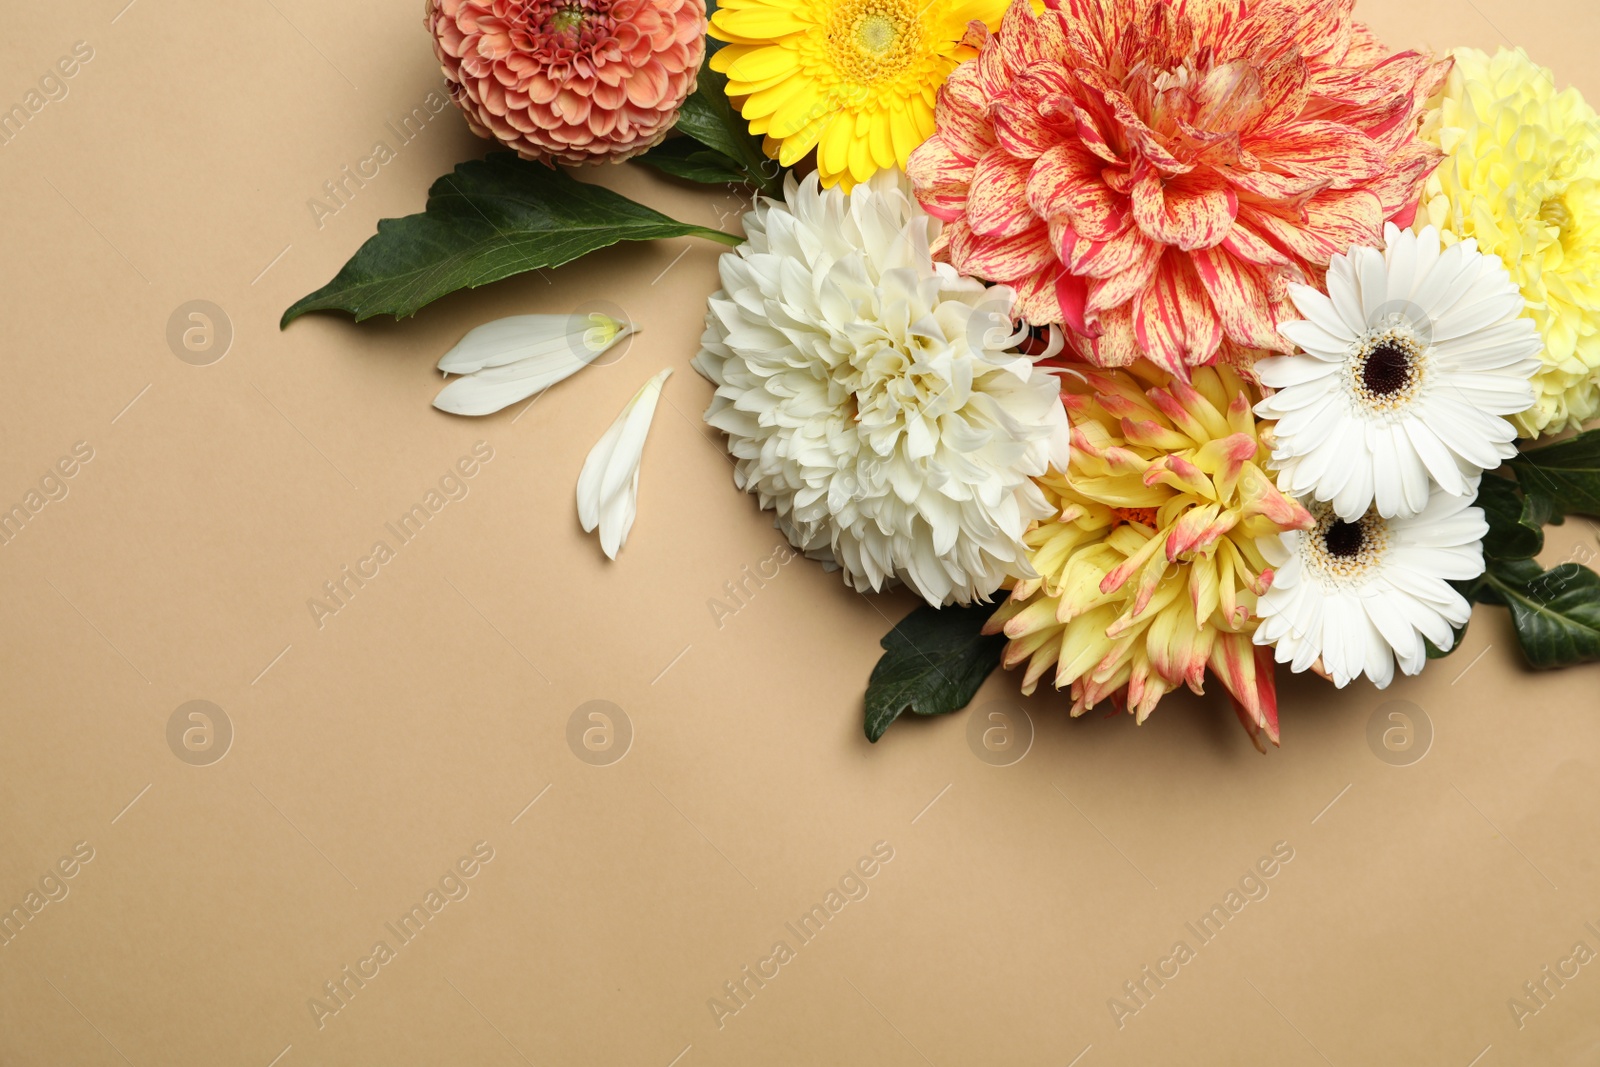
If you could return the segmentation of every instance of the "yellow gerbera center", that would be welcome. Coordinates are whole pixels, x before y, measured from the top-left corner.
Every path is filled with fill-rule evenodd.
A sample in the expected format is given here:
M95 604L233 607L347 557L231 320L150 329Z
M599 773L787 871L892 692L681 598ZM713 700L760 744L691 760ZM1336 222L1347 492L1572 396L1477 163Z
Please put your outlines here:
M872 13L860 20L857 26L856 33L858 44L867 51L880 55L888 50L899 34L900 28L893 20L881 14Z
M836 11L827 36L833 52L832 58L838 73L853 81L868 85L896 75L907 66L912 48L918 37L917 14L910 4L893 0L857 0L841 5Z

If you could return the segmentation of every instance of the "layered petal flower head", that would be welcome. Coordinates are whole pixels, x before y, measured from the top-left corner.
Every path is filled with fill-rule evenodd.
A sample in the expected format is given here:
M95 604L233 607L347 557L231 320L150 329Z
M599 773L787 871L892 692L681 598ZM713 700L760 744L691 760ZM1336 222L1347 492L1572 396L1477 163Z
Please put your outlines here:
M742 102L741 110L753 133L765 135L767 152L787 168L815 148L822 185L844 184L846 190L881 169L904 168L912 150L932 133L935 92L958 63L977 54L975 48L1000 21L1006 0L728 0L711 16L710 35L729 44L712 55L711 68L728 75L727 94Z
M1260 545L1314 522L1308 510L1279 491L1264 469L1267 452L1250 406L1258 390L1228 366L1196 369L1191 384L1142 362L1126 371L1089 372L1082 383L1068 381L1064 396L1072 426L1071 465L1039 479L1056 513L1026 536L1037 579L1020 582L985 630L1010 637L1001 661L1007 668L1026 662L1022 688L1027 694L1050 672L1056 689L1070 688L1075 716L1110 696L1143 722L1166 693L1184 685L1200 693L1208 665L1230 691L1241 720L1258 746L1279 740L1271 656L1251 646L1257 600L1274 580Z
M1482 509L1470 505L1470 497L1435 491L1418 515L1387 520L1371 510L1354 522L1345 521L1325 504L1312 505L1317 524L1311 530L1287 532L1276 542L1263 542L1263 550L1276 569L1274 581L1256 605L1262 620L1253 637L1258 645L1275 645L1275 659L1302 673L1319 660L1339 688L1363 674L1379 689L1391 683L1396 658L1403 674L1416 675L1426 663L1425 638L1441 649L1450 649L1455 639L1452 629L1466 625L1472 608L1448 581L1473 579L1484 572L1482 539L1488 528Z
M820 188L817 176L786 183L785 202L765 200L743 218L748 241L719 260L723 289L713 295L695 367L717 387L704 421L727 434L738 486L755 495L790 542L810 557L836 564L855 590L879 590L898 578L933 605L986 600L1007 578L1032 577L1022 539L1031 523L1054 512L1032 477L1068 460L1068 430L1056 377L1012 349L1027 333L1013 330L1011 290L987 286L931 259L929 245L937 226L914 202L901 174L885 170L852 191Z
M1454 51L1455 64L1422 135L1442 148L1446 157L1427 183L1417 225L1434 225L1448 244L1471 237L1482 251L1502 258L1527 302L1527 311L1543 339L1542 367L1535 379L1536 401L1514 420L1525 437L1574 429L1600 413L1600 119L1574 88L1558 91L1552 72L1532 62L1523 50L1501 50L1492 57L1472 49Z
M452 97L477 135L500 142L526 159L574 164L620 161L659 143L675 120L682 102L694 91L704 50L705 0L428 0L425 20Z
M1416 514L1428 505L1434 486L1455 497L1475 493L1478 474L1515 454L1516 429L1506 417L1524 411L1534 398L1529 379L1538 371L1540 342L1533 323L1522 315L1524 301L1499 258L1479 253L1472 238L1442 249L1438 233L1428 226L1420 235L1388 225L1385 251L1360 246L1332 259L1326 278L1328 295L1306 286L1291 287L1291 297L1305 319L1283 323L1280 329L1304 354L1260 360L1254 367L1260 381L1278 392L1256 405L1257 415L1277 420L1273 458L1281 487L1291 494L1331 502L1333 512L1347 522L1358 522L1372 506L1382 518Z
M1016 287L1029 323L1065 322L1071 347L1099 366L1123 366L1142 354L1174 373L1221 358L1250 359L1245 349L1289 350L1274 328L1287 313L1286 285L1317 280L1331 256L1355 243L1376 244L1386 219L1409 225L1422 182L1440 151L1416 137L1423 107L1449 66L1413 52L1391 54L1351 14L1355 0L1049 0L1041 15L1017 0L976 61L957 68L939 94L935 134L913 154L909 171L923 206L949 224L936 251L963 271Z
M666 368L656 374L639 389L587 456L576 487L577 510L583 530L591 533L598 527L602 551L613 561L627 538L636 517L639 475L643 449L663 386L673 370Z
M434 407L453 414L482 416L502 409L563 380L594 361L620 341L636 332L636 326L601 313L585 314L540 314L506 317L475 327L439 360L438 370L462 376L448 383L433 400Z

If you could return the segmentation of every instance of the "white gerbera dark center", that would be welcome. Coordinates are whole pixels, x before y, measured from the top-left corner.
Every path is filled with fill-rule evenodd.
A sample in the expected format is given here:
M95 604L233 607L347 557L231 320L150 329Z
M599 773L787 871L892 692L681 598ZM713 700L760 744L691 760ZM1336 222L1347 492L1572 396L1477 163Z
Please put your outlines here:
M1374 330L1359 343L1349 365L1350 383L1362 407L1374 413L1392 412L1406 407L1417 395L1424 379L1427 345L1415 335L1408 323Z
M1255 406L1257 416L1276 419L1273 459L1282 490L1328 502L1348 523L1360 520L1375 503L1379 514L1392 518L1416 514L1429 503L1430 484L1453 496L1471 496L1476 476L1515 454L1516 428L1504 417L1525 411L1534 398L1529 379L1538 369L1542 342L1532 320L1523 317L1524 301L1499 258L1479 252L1471 239L1443 247L1438 231L1404 232L1388 223L1384 252L1360 246L1330 260L1325 292L1293 284L1288 292L1304 319L1281 323L1278 330L1306 354L1264 359L1254 365L1260 381L1276 391Z
M1388 525L1374 508L1354 522L1341 520L1331 507L1315 506L1312 510L1318 524L1301 539L1302 553L1309 568L1332 585L1346 585L1364 578L1381 563L1389 543Z

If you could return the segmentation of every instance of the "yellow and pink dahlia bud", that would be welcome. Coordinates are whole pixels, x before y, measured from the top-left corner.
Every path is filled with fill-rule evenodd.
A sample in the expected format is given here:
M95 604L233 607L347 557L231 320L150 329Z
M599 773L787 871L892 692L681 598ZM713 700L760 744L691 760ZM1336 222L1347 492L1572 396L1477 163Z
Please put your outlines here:
M998 32L947 80L937 96L936 132L913 153L907 168L926 211L947 222L937 251L964 273L1012 286L1030 324L1064 323L1071 348L1098 366L1125 366L1141 355L1174 372L1258 349L1290 351L1275 325L1293 315L1285 299L1289 282L1318 282L1332 255L1355 245L1378 245L1387 219L1407 226L1440 150L1416 137L1426 102L1449 68L1418 52L1391 54L1351 15L1355 0L1049 0L1037 15L1028 0L1014 0Z
M1072 428L1073 455L1068 468L1037 479L1058 514L1026 535L1030 563L1040 577L1019 583L985 629L1011 638L1003 654L1004 667L1027 663L1022 688L1028 694L1049 673L1057 690L1070 688L1075 716L1109 697L1143 722L1164 695L1184 684L1199 694L1208 668L1224 682L1254 743L1279 741L1271 651L1252 647L1256 600L1272 582L1272 572L1256 541L1314 524L1310 512L1278 490L1264 467L1270 451L1252 411L1260 391L1228 366L1198 368L1189 383L1141 361L1127 370L1090 371L1079 381L1065 377L1063 396Z
M705 0L429 0L425 19L452 96L476 134L498 141L527 159L574 164L619 161L647 150L665 137L686 97L694 91L705 48Z

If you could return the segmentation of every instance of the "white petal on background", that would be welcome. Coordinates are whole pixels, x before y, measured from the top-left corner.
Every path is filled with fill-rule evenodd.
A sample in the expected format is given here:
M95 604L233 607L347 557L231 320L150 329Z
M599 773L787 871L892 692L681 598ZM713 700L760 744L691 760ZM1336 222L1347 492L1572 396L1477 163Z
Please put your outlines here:
M576 491L578 514L584 530L589 533L599 527L602 550L613 560L627 538L636 514L638 480L643 448L664 383L673 371L667 367L650 379L634 396L588 455L579 477Z
M476 327L438 361L440 371L463 376L447 384L433 402L436 408L457 415L486 415L507 407L571 376L624 338L637 331L633 325L599 314L540 314L506 317Z

